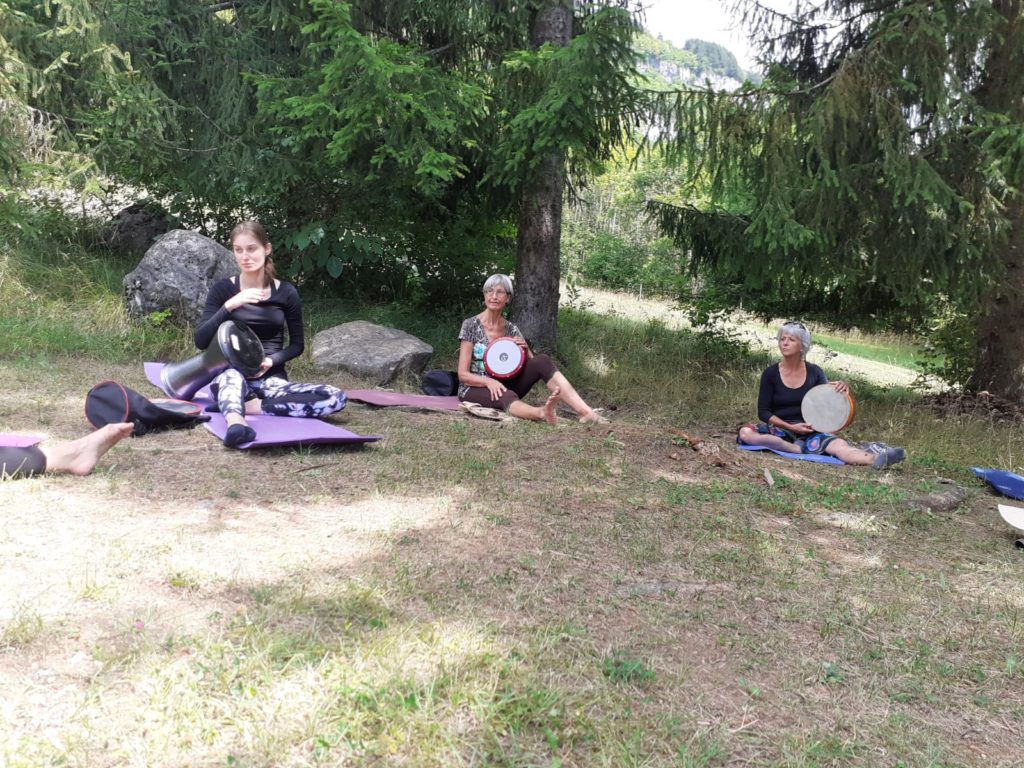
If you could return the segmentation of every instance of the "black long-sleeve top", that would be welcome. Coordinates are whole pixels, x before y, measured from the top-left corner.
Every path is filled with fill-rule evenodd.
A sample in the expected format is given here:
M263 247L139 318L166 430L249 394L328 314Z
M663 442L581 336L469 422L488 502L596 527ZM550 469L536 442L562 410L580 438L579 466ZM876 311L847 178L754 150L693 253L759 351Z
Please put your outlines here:
M215 282L210 288L194 338L197 348L205 350L214 339L218 328L227 319L244 323L252 329L263 344L265 354L273 361L273 365L263 377L276 376L287 378L285 367L286 362L301 355L304 350L304 334L301 304L297 290L293 284L282 280L271 287L269 298L255 304L245 304L231 312L224 308L224 303L241 291L236 278L226 278ZM284 332L287 326L288 346L284 346Z
M799 423L803 421L801 405L805 394L814 386L828 383L827 377L822 369L814 364L806 363L806 376L804 384L797 388L787 387L782 380L778 364L771 365L761 374L757 410L759 419L767 424L773 414L788 423Z

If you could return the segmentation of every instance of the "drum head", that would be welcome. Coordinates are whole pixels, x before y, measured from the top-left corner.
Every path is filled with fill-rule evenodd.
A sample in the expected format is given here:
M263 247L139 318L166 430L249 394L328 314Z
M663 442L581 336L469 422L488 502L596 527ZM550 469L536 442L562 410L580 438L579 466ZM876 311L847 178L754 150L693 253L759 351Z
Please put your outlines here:
M501 379L514 377L522 368L525 363L526 357L525 353L512 337L501 337L491 342L485 351L483 360L485 369L490 376Z
M218 327L217 340L221 351L231 367L246 376L251 376L258 373L265 356L262 344L255 332L242 322L227 320Z
M829 384L815 386L810 389L803 398L801 405L803 420L819 432L830 433L837 432L852 423L855 413L855 405L852 397L847 393L839 393Z

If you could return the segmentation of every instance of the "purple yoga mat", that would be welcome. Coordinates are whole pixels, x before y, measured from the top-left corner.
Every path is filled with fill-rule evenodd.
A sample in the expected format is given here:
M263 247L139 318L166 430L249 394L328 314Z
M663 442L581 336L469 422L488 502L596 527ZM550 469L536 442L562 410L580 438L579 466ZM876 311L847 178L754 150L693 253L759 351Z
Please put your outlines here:
M460 409L459 400L457 396L434 396L410 394L380 390L346 390L346 396L351 400L382 407L403 406L410 406L450 411L456 411Z
M380 440L382 436L363 436L314 418L293 418L268 415L246 415L246 421L256 432L256 440L237 446L243 449L262 447L285 446L307 444L340 444L374 442ZM221 414L211 414L211 420L202 425L222 441L227 432L227 423Z
M750 451L756 451L767 450L785 458L789 459L809 461L817 463L840 465L844 465L846 463L830 455L818 454L794 453L780 451L764 446L745 445L737 443L736 447L741 450Z
M38 444L43 438L36 436L8 433L0 433L0 447L19 448L29 447Z
M374 442L380 440L382 436L369 436L359 435L337 426L314 418L293 418L263 414L246 416L246 421L257 433L256 441L239 445L241 449L308 444L340 444ZM211 419L202 425L223 441L227 431L226 421L220 413L210 413ZM160 373L164 364L148 362L143 365L147 379L159 389ZM192 402L205 405L213 402L208 388L204 387L192 398Z

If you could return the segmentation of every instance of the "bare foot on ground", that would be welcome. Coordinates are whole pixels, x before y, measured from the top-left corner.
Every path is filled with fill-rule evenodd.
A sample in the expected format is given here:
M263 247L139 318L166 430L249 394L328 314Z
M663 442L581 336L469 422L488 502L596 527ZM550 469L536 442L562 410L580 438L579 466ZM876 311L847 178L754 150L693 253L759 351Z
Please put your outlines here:
M589 412L579 417L579 422L586 424L604 424L609 423L608 419L593 409L592 408Z
M555 387L546 401L543 407L544 413L544 420L549 424L554 426L557 422L557 418L556 411L559 400L559 395L560 389Z
M81 476L88 475L94 468L101 457L114 445L121 440L131 435L134 427L133 423L116 423L107 425L83 437L73 441L49 446L40 446L47 459L47 472L64 472Z

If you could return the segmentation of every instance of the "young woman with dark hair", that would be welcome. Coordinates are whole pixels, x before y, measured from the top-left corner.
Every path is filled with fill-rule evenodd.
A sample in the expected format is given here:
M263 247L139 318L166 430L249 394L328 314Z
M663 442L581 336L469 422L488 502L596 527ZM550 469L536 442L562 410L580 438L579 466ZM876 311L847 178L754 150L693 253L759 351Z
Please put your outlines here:
M258 373L248 379L231 367L215 379L211 386L221 411L229 425L224 441L227 447L236 447L255 439L256 433L246 420L246 414L268 413L281 416L304 417L320 417L339 411L346 406L346 396L340 389L326 384L298 384L289 382L284 365L304 352L304 334L301 302L295 285L276 278L272 256L272 247L264 227L257 221L245 221L236 226L231 234L230 244L241 274L236 277L219 280L211 286L195 335L195 345L204 350L214 339L220 324L229 319L246 324L262 342L266 356Z

